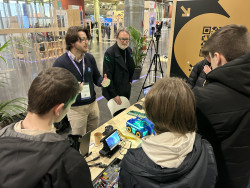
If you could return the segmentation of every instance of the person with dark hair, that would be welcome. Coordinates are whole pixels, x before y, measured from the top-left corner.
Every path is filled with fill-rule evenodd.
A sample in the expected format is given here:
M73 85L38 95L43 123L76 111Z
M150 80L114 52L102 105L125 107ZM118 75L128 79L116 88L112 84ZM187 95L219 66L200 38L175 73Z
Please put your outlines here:
M101 28L102 38L105 38L106 28L106 27L103 22L101 25Z
M89 34L91 34L90 31L90 26L88 22L87 23L86 29L88 30Z
M75 139L77 140L78 135L84 135L87 131L93 130L97 128L99 124L99 110L98 105L96 99L96 94L94 89L94 85L101 87L107 87L110 81L107 77L107 75L104 75L104 78L101 76L96 64L95 58L91 54L87 53L88 47L89 32L85 29L79 26L73 26L68 29L65 40L66 40L66 48L68 51L61 56L54 62L53 67L60 67L64 68L68 70L76 77L78 81L83 83L84 90L77 96L76 101L72 106L67 115L72 129L72 135L76 135Z
M135 69L135 65L132 54L132 50L129 46L130 35L129 31L125 28L120 28L117 32L116 42L114 45L107 49L104 55L103 66L103 73L106 74L111 81L110 85L107 87L102 89L103 96L108 100L113 99L119 106L122 102L120 96L124 96L128 99L130 98L131 90L131 86L133 74Z
M215 32L207 41L202 51L204 55L209 54L211 61L212 71L207 74L207 84L202 88L198 87L193 89L197 103L197 107L196 111L198 124L198 132L211 143L213 147L218 166L218 187L228 187L246 188L250 177L250 141L249 137L250 133L250 76L250 34L245 26L232 24L223 27Z
M106 33L109 40L110 39L111 29L109 25L109 23L107 23L106 29Z
M203 60L199 62L193 67L191 72L187 81L187 83L190 87L192 90L195 86L202 87L206 84L207 75L211 70L211 65L209 56L205 56L207 57Z
M144 107L147 118L154 123L155 136L149 136L142 138L142 142L141 147L134 149L129 149L122 160L121 165L119 183L119 187L126 188L137 187L135 188L178 187L203 188L214 187L216 182L217 172L216 163L211 145L198 134L195 132L197 127L195 113L195 98L189 86L182 80L178 78L164 78L157 81L149 91L145 98Z
M65 69L59 68L50 68L41 72L33 81L28 92L28 103L27 114L24 120L12 124L0 130L0 175L0 187L10 188L17 187L33 188L34 187L78 187L83 184L86 187L93 187L91 181L91 175L87 164L85 160L75 149L71 148L68 141L63 137L55 133L53 123L61 121L75 101L77 96L80 91L80 86L75 78L70 72Z

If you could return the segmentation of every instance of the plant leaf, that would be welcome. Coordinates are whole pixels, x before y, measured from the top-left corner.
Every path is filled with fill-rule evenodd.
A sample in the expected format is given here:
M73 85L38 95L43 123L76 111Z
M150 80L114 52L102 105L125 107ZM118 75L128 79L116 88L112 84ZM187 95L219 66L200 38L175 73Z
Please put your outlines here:
M26 109L23 105L27 105L25 101L27 101L27 99L25 98L20 98L22 97L14 99L7 101L1 102L0 105L0 122L2 122L7 119L9 119L13 121L13 115L18 115L19 113L23 113L27 110Z

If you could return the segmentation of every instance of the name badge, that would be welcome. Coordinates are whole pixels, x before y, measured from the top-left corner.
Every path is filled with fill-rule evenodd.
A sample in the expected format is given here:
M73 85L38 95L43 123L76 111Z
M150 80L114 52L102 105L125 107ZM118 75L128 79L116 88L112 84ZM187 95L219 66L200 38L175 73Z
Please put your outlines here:
M90 88L88 83L84 83L83 88L81 92L81 98L82 100L89 99L91 97L90 92Z

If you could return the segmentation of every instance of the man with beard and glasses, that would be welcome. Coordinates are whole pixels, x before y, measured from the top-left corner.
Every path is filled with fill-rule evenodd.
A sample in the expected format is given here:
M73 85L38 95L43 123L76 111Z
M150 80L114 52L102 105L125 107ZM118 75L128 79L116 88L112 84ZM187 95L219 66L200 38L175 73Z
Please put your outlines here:
M129 46L130 35L129 31L125 28L120 28L117 32L116 42L112 47L108 48L104 55L103 68L103 74L107 74L108 77L111 81L109 86L105 88L102 88L102 92L104 97L108 100L112 99L117 103L115 104L121 105L122 103L120 96L124 96L128 99L130 98L132 78L134 72L135 66L135 65L132 54L132 50Z

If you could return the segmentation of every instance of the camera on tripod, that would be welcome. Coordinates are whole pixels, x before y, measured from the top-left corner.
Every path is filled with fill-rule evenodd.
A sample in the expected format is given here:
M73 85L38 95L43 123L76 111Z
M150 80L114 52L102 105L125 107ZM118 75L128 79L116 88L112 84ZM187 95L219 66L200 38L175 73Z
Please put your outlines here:
M161 31L163 22L162 21L156 24L156 32L154 33L154 37L156 37L156 40L160 40L159 39L161 35Z
M157 74L157 72L160 72L161 74L161 78L163 78L163 72L160 58L160 54L158 53L159 43L159 39L161 35L161 31L163 23L164 22L160 22L156 24L156 32L153 31L155 31L155 27L151 27L152 39L150 40L146 54L151 46L151 55L153 46L155 50L155 53L151 62L150 61L150 65L141 90L137 100L138 101L143 90L151 86L153 85L147 86L145 88L145 84L150 72L154 72L154 76L153 74L154 79L154 83L156 82ZM153 36L156 37L156 45L153 37ZM152 65L154 65L154 70L151 70Z

